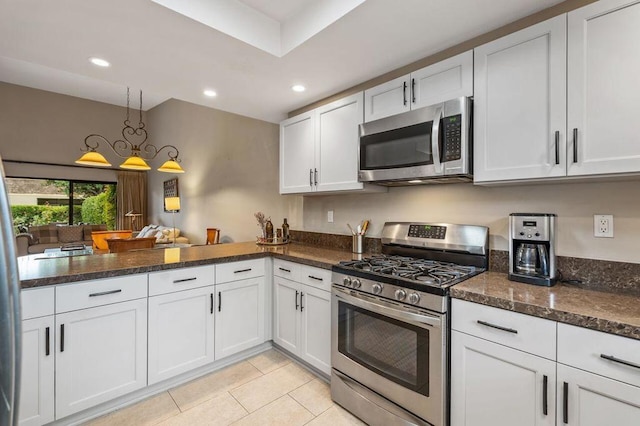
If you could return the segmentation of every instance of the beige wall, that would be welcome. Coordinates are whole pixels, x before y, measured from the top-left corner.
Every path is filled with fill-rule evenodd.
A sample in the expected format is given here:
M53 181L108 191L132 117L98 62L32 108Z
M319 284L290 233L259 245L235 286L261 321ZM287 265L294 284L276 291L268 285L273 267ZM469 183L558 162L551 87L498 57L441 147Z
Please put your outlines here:
M310 231L349 234L346 223L353 225L364 219L372 219L369 236L379 236L384 221L410 221L443 222L484 225L490 228L490 244L493 249L507 250L508 226L508 214L515 212L533 212L554 213L558 214L558 230L557 247L558 255L640 263L640 181L630 182L613 182L555 183L498 187L483 187L470 184L451 184L390 188L388 193L304 197L304 229ZM614 214L614 239L593 237L593 214ZM327 223L327 210L334 210L334 224Z
M172 144L179 148L186 174L176 175L155 172L149 174L150 208L150 220L171 226L171 214L163 212L163 182L177 175L181 202L181 212L176 214L176 227L180 228L193 243L201 244L205 242L207 226L221 228L223 242L254 240L260 233L253 215L259 210L272 218L275 227L280 227L284 217L289 218L292 227L301 228L302 198L298 196L280 196L278 192L279 146L279 129L278 125L176 100L170 100L148 111L149 123L155 145Z
M116 181L115 171L109 170L76 167L73 162L81 155L84 138L91 133L100 134L112 140L120 137L126 112L125 108L108 104L0 82L0 154L5 162L5 170L8 175L15 176L61 178L68 179L86 179ZM21 163L20 161L71 165L75 167L48 166ZM102 150L106 158L115 165L119 164L116 156Z

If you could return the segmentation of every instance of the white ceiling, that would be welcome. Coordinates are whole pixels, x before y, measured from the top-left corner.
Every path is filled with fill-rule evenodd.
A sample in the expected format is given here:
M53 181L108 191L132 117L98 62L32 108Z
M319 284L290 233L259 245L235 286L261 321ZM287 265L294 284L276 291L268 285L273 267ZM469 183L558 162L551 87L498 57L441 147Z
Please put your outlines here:
M178 99L273 122L281 121L288 112L560 2L553 0L367 0L288 51L283 46L281 58L148 0L0 0L0 81L121 105L126 105L126 86L144 91L144 110L148 109L170 98ZM286 27L294 34L310 33L309 22L320 27L340 15L341 0L223 0L243 4L253 14L272 20L280 25L284 44ZM92 56L102 57L113 64L108 68L98 68L87 61ZM217 98L207 98L201 93L206 87L218 92ZM307 92L295 93L289 89L295 84L305 84ZM189 0L194 3L218 3L222 0ZM350 4L361 3L356 0L349 0Z

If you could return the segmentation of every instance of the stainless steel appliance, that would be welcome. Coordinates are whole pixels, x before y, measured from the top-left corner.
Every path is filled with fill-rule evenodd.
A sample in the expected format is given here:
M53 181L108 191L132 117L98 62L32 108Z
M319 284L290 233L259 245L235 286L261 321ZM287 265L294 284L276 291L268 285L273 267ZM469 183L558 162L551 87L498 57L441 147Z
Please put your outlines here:
M508 278L513 281L546 286L552 286L556 283L557 277L555 250L555 214L525 213L511 213L509 219L509 271Z
M332 366L331 391L332 399L371 425L426 425L445 426L448 418L449 340L450 332L447 314L449 307L448 289L453 285L485 270L488 265L488 227L464 225L394 222L385 224L382 233L382 254L340 264L333 267L332 280Z
M360 155L359 180L365 182L375 182L381 185L396 186L417 183L450 182L468 181L472 179L472 102L470 98L461 97L453 100L403 113L366 123L360 125Z
M18 425L18 409L19 401L21 352L20 293L12 219L4 180L4 173L0 158L0 425Z

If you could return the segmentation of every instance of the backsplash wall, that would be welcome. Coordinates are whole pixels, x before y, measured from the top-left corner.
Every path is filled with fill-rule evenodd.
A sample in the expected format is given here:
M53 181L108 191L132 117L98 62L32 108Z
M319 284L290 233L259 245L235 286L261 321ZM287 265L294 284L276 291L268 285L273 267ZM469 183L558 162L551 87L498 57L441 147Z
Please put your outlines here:
M384 221L409 221L442 222L482 225L490 227L490 247L494 250L508 250L508 213L522 212L554 213L558 215L557 228L557 253L561 256L640 263L640 180L621 182L594 182L552 183L489 187L460 184L427 185L411 187L389 188L389 193L369 194L348 194L304 197L303 216L303 228L295 227L307 231L349 235L346 223L353 225L364 219L372 219L368 236L379 237ZM614 218L614 238L594 238L593 233L593 214L612 214ZM330 209L334 211L334 223L327 223L327 213Z

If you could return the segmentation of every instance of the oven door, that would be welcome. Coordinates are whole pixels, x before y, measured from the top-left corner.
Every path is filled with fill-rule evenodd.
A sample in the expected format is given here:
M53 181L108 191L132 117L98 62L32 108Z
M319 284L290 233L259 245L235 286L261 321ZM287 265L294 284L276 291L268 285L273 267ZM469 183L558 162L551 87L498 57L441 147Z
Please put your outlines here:
M364 182L403 180L415 178L439 176L443 174L443 167L441 161L440 125L443 111L442 104L423 108L374 121L360 125L359 164L359 179Z
M397 304L355 291L334 286L332 294L332 367L344 375L384 397L406 410L436 426L445 425L446 365L446 331L445 315Z

